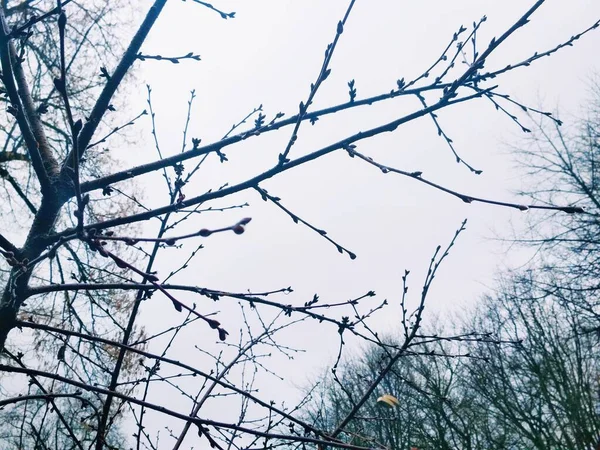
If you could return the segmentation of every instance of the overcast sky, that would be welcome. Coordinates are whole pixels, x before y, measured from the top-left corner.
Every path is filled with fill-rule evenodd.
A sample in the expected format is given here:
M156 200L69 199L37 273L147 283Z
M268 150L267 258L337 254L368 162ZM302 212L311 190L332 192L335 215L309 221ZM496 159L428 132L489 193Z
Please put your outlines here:
M398 306L403 269L412 270L410 283L413 305L417 300L428 263L437 244L446 245L463 219L468 218L468 228L439 274L428 299L426 316L456 314L475 303L501 267L519 265L526 256L522 251L506 252L506 246L492 238L508 238L526 222L527 213L478 204L469 205L411 180L383 173L339 152L290 171L261 185L297 214L325 231L333 238L359 256L353 262L309 229L293 223L286 215L251 191L214 203L214 207L249 202L251 207L222 214L209 213L182 225L182 230L228 225L247 215L253 219L244 236L221 235L205 240L205 250L176 281L230 291L261 291L291 286L296 290L286 301L300 306L317 292L325 302L346 300L373 290L393 304L387 312L375 318L374 325L379 330L393 333L399 325ZM214 2L220 9L236 12L236 19L224 21L216 13L191 2L169 2L142 53L170 56L193 52L201 55L202 62L144 62L128 101L133 113L145 108L145 82L152 86L159 136L164 154L178 153L190 89L197 90L189 135L211 142L219 139L230 127L261 103L268 118L280 111L292 116L318 74L326 45L331 41L348 2L344 0L231 0ZM461 23L467 27L485 15L488 19L478 35L482 47L504 31L534 3L528 0L425 0L421 1L357 0L330 66L333 71L316 96L315 109L347 101L347 81L355 79L359 99L391 91L399 78L411 79L422 73L439 55ZM521 130L484 100L439 111L439 121L463 158L484 173L478 177L456 162L429 118L423 118L393 132L359 144L359 150L383 163L412 171L421 170L426 177L464 193L501 200L513 200L523 180L515 170L510 147L525 143ZM550 111L559 110L568 127L584 111L586 95L596 68L600 34L596 32L555 55L496 79L501 91L527 105ZM593 0L549 0L534 16L531 23L511 37L487 63L486 69L499 68L555 46L600 18L600 2ZM226 149L228 164L208 160L197 182L184 189L189 197L272 167L292 132L285 129ZM418 107L417 99L401 98L322 119L314 126L303 124L293 157L314 150L353 133L388 121ZM284 344L298 344L307 351L293 362L274 362L277 372L287 379L281 386L269 385L274 395L296 396L293 387L302 385L330 362L336 353L337 329L307 324L284 336ZM169 304L152 299L142 313L150 331L177 319ZM159 177L143 180L146 200L156 207L168 200ZM164 275L195 247L187 242L183 251L164 252L159 269ZM130 156L137 161L155 159L156 153L147 132ZM219 318L230 332L238 325L227 325L227 304L206 304L206 312L220 311ZM197 328L189 339L196 344L214 339L213 333ZM194 351L179 341L174 357ZM186 301L204 301L190 296Z

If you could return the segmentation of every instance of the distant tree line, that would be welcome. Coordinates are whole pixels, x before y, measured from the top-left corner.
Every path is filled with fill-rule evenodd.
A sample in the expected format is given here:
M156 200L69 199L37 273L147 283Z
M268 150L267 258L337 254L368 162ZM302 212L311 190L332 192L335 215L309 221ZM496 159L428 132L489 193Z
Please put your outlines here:
M531 138L517 152L526 182L522 194L539 204L549 205L564 202L584 208L585 213L566 215L551 211L530 217L528 231L516 242L536 249L535 255L526 267L500 274L495 290L480 300L475 309L465 314L459 324L439 324L440 330L428 331L433 336L454 330L460 339L432 342L427 348L400 358L372 396L346 429L345 439L353 444L401 450L406 449L593 449L600 448L600 93L595 84L587 114L574 128L565 131L559 122L538 121ZM354 395L364 390L367 381L390 357L381 347L373 347L346 363L336 377L324 376L320 392L314 394L309 416L323 427L337 423L353 406ZM376 399L383 394L393 395L399 402L393 408ZM474 329L494 342L468 337Z

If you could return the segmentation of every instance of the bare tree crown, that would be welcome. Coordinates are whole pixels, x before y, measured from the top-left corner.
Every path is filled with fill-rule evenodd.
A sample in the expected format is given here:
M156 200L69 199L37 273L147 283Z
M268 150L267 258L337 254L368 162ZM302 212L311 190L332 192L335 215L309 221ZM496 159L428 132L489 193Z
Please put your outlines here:
M291 115L264 113L262 106L254 108L221 139L209 143L187 134L196 93L191 92L181 151L164 152L156 139L159 158L121 171L97 150L108 140L119 139L124 130L148 115L156 138L151 88L146 111L124 117L118 114L120 89L137 64L147 61L175 64L200 62L198 54L154 55L143 44L160 17L168 0L154 0L132 34L118 17L127 2L3 1L0 10L0 67L6 116L0 124L6 145L0 153L0 176L13 206L9 213L28 224L24 243L11 242L10 219L4 222L0 240L3 291L0 300L0 348L5 349L0 371L3 380L16 380L17 390L1 387L0 407L8 425L2 438L20 448L127 448L126 429L134 422L133 444L138 448L181 448L193 433L213 448L273 448L286 445L364 449L343 436L351 423L401 357L439 341L473 339L493 345L503 343L486 335L432 336L421 333L427 295L440 266L466 226L465 220L447 244L436 247L414 309L408 301L408 271L403 276L401 342L387 343L370 326L370 319L389 304L370 291L344 301L325 301L318 297L291 301L293 290L290 286L259 292L239 292L178 283L172 279L186 269L205 241L223 233L233 239L246 239L245 230L253 225L246 202L214 207L212 201L251 191L336 251L354 260L356 254L265 187L267 181L337 151L388 176L405 177L467 203L480 203L522 210L547 210L574 215L584 211L579 205L539 203L521 204L460 192L419 171L408 171L372 157L360 148L365 141L423 117L431 121L457 163L476 176L482 172L465 160L445 129L439 111L481 98L527 133L523 118L514 109L544 116L559 124L552 114L519 103L501 90L503 75L528 66L576 42L600 26L599 20L553 47L537 51L525 59L490 64L490 57L533 19L545 0L534 1L505 31L488 42L480 42L477 32L485 25L486 17L468 27L459 26L427 68L416 79L400 79L371 98L360 97L356 80L347 81L348 100L319 109L313 107L322 85L328 82L337 50L352 28L353 0L333 28L308 92ZM291 406L276 404L255 389L256 376L272 372L264 358L274 351L291 358L297 350L279 343L277 338L309 320L337 331L340 352L332 370L335 375L347 339L375 344L387 357L370 376L365 391L350 394L352 408L329 429L307 422L300 413L306 402ZM186 185L201 172L208 157L234 165L233 149L242 142L279 132L290 135L269 166L244 179L198 193L186 191ZM407 98L419 100L412 111L302 153L297 146L304 128L331 115L372 104ZM145 301L154 296L171 303L182 319L157 331L148 332L138 317ZM156 172L162 176L169 201L149 207L122 187ZM218 352L196 344L197 353L182 361L169 355L186 332L223 343ZM156 274L157 258L167 251L185 251L183 245L194 247L186 260L167 275ZM194 0L187 3L191 14L210 13L215 19L244 20L215 4ZM238 217L220 228L206 228L199 213L209 210L232 210ZM149 414L177 419L179 428L158 439L155 431L146 427ZM185 398L186 411L156 399L162 390ZM237 303L236 316L218 313L218 304L225 299ZM206 416L206 405L222 400L224 415ZM139 231L146 220L154 220L159 229L151 237ZM182 222L195 224L193 232L179 232Z

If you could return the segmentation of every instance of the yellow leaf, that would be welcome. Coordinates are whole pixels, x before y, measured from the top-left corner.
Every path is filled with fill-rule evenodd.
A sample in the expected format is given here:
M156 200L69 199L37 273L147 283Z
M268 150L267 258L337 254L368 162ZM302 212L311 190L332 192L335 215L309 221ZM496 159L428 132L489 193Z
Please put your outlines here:
M400 404L399 400L395 397L389 394L385 394L383 395L377 399L377 403L384 404L390 407L395 407L399 405Z

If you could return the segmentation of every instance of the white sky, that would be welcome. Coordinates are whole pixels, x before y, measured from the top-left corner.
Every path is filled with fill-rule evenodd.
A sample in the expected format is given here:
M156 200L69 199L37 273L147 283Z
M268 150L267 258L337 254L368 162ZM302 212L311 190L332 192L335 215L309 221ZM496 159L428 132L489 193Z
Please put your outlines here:
M398 303L403 269L410 269L412 302L416 302L429 259L438 244L446 245L463 218L469 218L468 229L441 270L428 299L428 316L459 313L491 285L497 268L522 262L524 253L504 253L504 247L491 237L511 237L511 223L518 229L530 214L478 204L468 204L408 179L382 173L339 152L267 181L261 187L282 198L283 204L359 255L354 262L306 227L296 225L273 204L263 202L252 190L213 205L224 206L248 201L251 207L225 214L211 213L183 226L181 231L230 224L247 215L254 219L243 236L218 235L204 241L206 248L177 281L230 291L263 290L292 286L296 291L285 300L300 306L317 292L324 301L342 301L373 290L394 304L373 322L378 330L392 332L399 326ZM189 90L197 89L189 136L201 137L206 144L218 139L252 109L262 103L269 120L277 112L295 115L299 101L305 100L321 66L323 55L347 6L347 0L213 1L216 7L237 12L235 20L221 20L218 15L190 1L169 3L142 51L147 54L180 55L192 51L202 56L202 62L143 62L129 104L134 113L146 107L144 82L152 85L158 132L164 154L179 152ZM485 14L489 18L478 35L482 46L511 26L534 2L519 0L424 0L420 1L358 0L330 66L333 72L316 96L315 109L344 102L348 98L346 82L355 78L359 99L394 89L397 78L413 79L436 59L460 24L468 26ZM511 201L522 180L514 170L508 144L518 144L523 134L507 117L495 112L490 102L479 100L438 112L442 126L466 161L485 172L477 177L455 161L429 118L421 119L384 136L360 143L358 149L386 164L409 170L422 170L425 177L468 194ZM582 112L590 79L597 68L598 31L557 54L495 80L501 91L528 105L552 111L558 107L566 121ZM556 45L600 18L600 2L593 0L549 0L534 16L531 23L511 37L487 63L486 69L499 68ZM208 161L197 182L184 190L189 197L272 167L292 132L287 128L224 150L230 161L226 165ZM274 397L296 398L295 386L302 385L336 355L337 329L311 324L285 335L284 343L298 345L308 351L292 362L273 361L276 372L287 379L282 385L266 384ZM356 132L393 119L418 105L415 99L399 99L321 119L314 127L304 124L291 156L311 151ZM178 321L170 303L154 298L144 306L143 317L150 331ZM209 345L215 334L198 327L175 347L174 357L184 359L195 351L185 344ZM156 207L168 200L160 178L146 177L143 185L146 199ZM232 335L236 325L228 323L230 307L190 296L181 299L199 302L206 312L221 311L218 317ZM189 242L182 251L164 251L159 271L166 275L195 246ZM147 132L141 145L129 155L137 162L157 156Z

